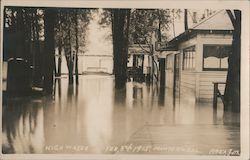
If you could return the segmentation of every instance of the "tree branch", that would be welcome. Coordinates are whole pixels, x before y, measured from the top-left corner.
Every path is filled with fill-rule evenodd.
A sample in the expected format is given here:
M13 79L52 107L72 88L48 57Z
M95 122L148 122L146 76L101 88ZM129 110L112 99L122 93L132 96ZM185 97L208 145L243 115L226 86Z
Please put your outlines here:
M235 28L235 26L236 24L235 25L236 21L235 17L234 17L232 12L230 11L232 10L226 10L227 13L231 21L234 28Z
M150 54L152 53L149 51L148 51L142 47L140 43L139 42L139 47L144 51Z

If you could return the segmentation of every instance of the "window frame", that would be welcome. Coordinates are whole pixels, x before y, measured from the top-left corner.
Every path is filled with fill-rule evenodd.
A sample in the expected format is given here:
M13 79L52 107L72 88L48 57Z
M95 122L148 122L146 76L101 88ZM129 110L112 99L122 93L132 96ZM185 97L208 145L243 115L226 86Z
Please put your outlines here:
M226 71L229 69L227 68L204 68L204 60L205 60L204 56L204 52L205 46L216 46L214 47L219 46L227 46L232 47L232 45L230 44L203 44L202 57L202 71ZM219 58L220 60L220 67L221 65L221 58Z
M191 45L193 46L190 46L186 48L183 49L182 60L182 70L185 71L191 71L195 70L196 66L196 45ZM190 66L192 63L192 68L186 68L187 64L188 65ZM186 58L186 62L185 60Z

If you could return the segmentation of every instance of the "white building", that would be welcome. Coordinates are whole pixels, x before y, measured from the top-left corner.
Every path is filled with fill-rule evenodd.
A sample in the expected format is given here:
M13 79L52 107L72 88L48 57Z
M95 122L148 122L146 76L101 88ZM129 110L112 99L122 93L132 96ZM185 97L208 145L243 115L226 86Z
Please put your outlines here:
M166 86L169 88L173 88L173 91L181 95L193 95L197 101L211 101L213 97L213 82L225 82L226 80L228 64L227 60L228 58L228 53L231 52L232 36L233 27L229 18L225 10L220 10L195 25L191 28L172 39L168 44L176 47L176 51L165 51L161 54L166 56ZM221 85L220 88L223 93L224 91L225 85Z

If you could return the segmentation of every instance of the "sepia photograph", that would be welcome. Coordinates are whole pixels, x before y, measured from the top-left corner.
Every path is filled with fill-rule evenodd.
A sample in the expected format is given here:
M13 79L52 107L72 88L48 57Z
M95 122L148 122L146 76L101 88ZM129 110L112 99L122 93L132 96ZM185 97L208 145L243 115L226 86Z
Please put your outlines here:
M88 1L47 1L43 3L27 1L23 4L5 0L1 2L1 101L2 105L1 110L1 156L5 159L17 159L21 157L30 159L55 158L54 156L74 156L85 158L95 155L97 159L125 159L146 157L165 158L187 158L191 156L210 159L247 159L249 155L249 61L245 63L249 56L249 14L246 6L250 3L240 3L234 6L226 7L220 3L216 6L203 4L193 7L179 3L175 5L165 2L159 1L150 6L150 1L142 1L122 3L112 1L106 2L96 1L95 4Z

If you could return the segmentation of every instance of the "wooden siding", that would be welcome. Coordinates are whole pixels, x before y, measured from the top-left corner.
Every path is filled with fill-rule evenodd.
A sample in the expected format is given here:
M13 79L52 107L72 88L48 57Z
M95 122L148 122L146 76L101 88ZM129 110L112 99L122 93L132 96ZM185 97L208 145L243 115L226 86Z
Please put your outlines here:
M165 83L167 88L173 88L174 72L174 57L175 53L171 53L167 55L166 58L166 67L167 69L165 71Z
M226 78L227 72L225 71L217 71L211 72L207 71L209 72L204 72L200 73L200 78L198 88L199 86L199 100L202 101L212 101L213 95L213 82L226 82ZM222 94L224 94L225 85L223 84L221 85L219 85L219 89Z
M185 71L181 69L180 74L180 94L185 97L186 95L195 97L196 100L203 102L211 102L213 99L213 82L225 82L226 80L227 71L203 71L202 67L203 65L203 45L206 44L220 44L218 45L224 44L228 45L232 44L232 35L228 34L198 34L198 35L186 41L179 44L180 62L182 67L183 53L183 49L195 45L196 49L196 59L195 63L196 65L195 70L191 71ZM169 88L173 88L173 69L171 70L166 70L166 86ZM224 94L225 85L220 85L219 88L222 94ZM174 63L174 59L172 55L168 58Z
M196 77L194 72L188 72L182 71L182 73L180 79L180 91L182 95L186 95L184 94L191 95L195 95L195 87Z
M166 77L165 75L166 79L166 83L165 83L167 88L173 88L173 78L174 74L173 76L173 70L171 69L167 69L169 70L165 70L165 73Z

